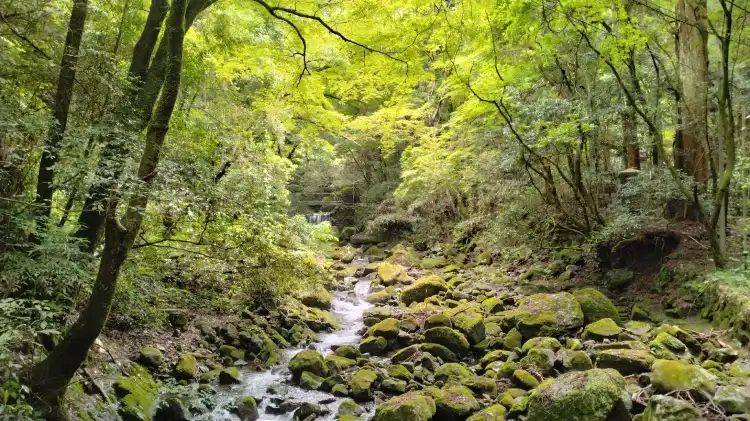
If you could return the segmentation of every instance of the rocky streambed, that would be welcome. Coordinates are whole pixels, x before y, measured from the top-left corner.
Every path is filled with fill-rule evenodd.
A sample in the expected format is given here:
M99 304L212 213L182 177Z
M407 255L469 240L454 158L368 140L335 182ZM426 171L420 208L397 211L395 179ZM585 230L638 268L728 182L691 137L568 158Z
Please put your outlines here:
M699 329L669 321L638 306L623 314L600 289L584 288L548 293L530 293L525 282L492 273L490 262L460 266L444 261L429 269L414 269L404 248L391 251L385 261L345 263L353 260L345 255L332 268L339 280L331 303L306 300L297 313L264 316L246 315L251 325L239 333L226 326L200 327L208 348L216 350L223 363L212 368L192 362L193 376L182 376L183 383L201 383L196 389L212 396L209 411L173 398L154 403L153 419L281 420L468 421L501 420L557 421L678 420L750 420L750 361L741 344L712 329ZM179 373L186 357L181 357L173 372Z

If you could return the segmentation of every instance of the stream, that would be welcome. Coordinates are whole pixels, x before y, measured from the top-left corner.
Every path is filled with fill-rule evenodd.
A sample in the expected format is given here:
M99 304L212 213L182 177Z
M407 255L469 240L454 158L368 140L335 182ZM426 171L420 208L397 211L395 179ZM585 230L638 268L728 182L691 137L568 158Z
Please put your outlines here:
M335 397L331 394L325 392L303 389L289 382L290 376L287 366L293 356L304 349L313 347L325 355L332 353L332 347L350 344L358 344L361 338L360 332L363 327L363 312L372 306L364 300L369 292L371 280L364 278L358 278L352 291L338 291L334 293L331 311L341 325L341 329L319 335L319 341L305 348L282 349L280 364L268 370L259 372L244 372L241 384L218 389L217 407L211 415L211 419L219 421L235 421L240 418L223 408L226 405L239 397L252 396L258 401L259 421L292 421L294 410L279 414L277 407L282 403L304 402L317 403L329 410L328 415L317 418L322 421L336 419L336 413L343 398ZM352 262L363 266L367 264L367 259Z

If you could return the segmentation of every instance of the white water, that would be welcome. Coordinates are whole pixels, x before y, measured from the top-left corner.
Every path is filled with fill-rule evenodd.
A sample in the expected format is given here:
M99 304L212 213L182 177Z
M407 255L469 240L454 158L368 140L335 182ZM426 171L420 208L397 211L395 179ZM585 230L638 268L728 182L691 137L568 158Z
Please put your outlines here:
M243 372L242 383L231 387L219 386L217 396L218 405L209 419L220 421L235 421L240 419L223 408L225 404L231 402L238 397L253 396L258 402L260 421L287 421L292 419L293 411L279 415L265 412L274 397L289 401L319 403L325 400L333 401L325 405L330 412L327 416L318 418L318 420L334 420L339 405L342 399L324 392L305 390L289 383L290 375L286 367L293 356L305 348L282 349L281 363L269 370L258 372ZM353 292L343 291L335 293L332 303L332 312L342 326L340 330L320 335L320 341L312 345L325 355L332 352L331 346L359 343L361 337L357 334L364 326L362 319L363 312L372 305L364 301L369 290L370 280L361 279L356 282ZM270 386L287 389L284 395L273 395L267 391Z

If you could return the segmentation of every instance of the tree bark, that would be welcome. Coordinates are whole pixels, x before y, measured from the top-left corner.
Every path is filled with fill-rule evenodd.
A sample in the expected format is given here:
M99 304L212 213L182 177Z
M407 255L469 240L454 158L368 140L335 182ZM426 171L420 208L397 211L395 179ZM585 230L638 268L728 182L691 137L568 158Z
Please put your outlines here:
M148 127L145 147L138 170L138 178L141 182L127 204L125 215L121 222L116 216L116 205L110 208L106 224L105 245L95 284L86 306L80 316L47 358L33 367L30 382L35 395L50 420L62 419L61 402L67 386L85 359L89 349L106 323L115 293L120 270L139 231L148 202L148 194L155 175L162 146L168 130L171 117L179 90L185 29L184 22L186 0L173 0L165 32L169 44L165 85L153 118Z
M677 128L681 133L677 135L674 151L676 168L693 177L701 189L705 189L708 181L708 139L707 135L708 89L707 20L707 0L678 0L676 8L678 31L676 44L677 68L677 75L681 89L679 106L682 125Z
M637 126L636 117L634 111L630 108L622 112L622 122L623 142L625 153L625 160L626 168L631 169L640 169L640 152L637 140Z
M162 38L154 55L153 52L164 15L157 21L156 10L166 5L166 0L153 0L146 26L136 46L130 68L129 78L132 82L129 98L124 103L128 105L119 115L118 127L122 127L123 133L114 133L108 139L98 166L95 180L109 180L103 183L96 183L91 186L78 221L79 228L75 235L86 242L86 250L91 252L95 249L101 229L104 224L107 211L109 195L117 182L123 169L124 159L128 149L128 139L121 139L122 134L135 136L144 129L151 119L153 109L163 85L166 71L166 62L168 46L166 38ZM217 0L190 0L185 15L185 27L189 29L199 14ZM151 19L152 11L156 16Z
M76 74L76 68L86 21L88 5L88 0L74 0L65 41L64 50L61 62L54 103L52 124L50 128L46 145L42 152L38 173L35 199L37 222L37 231L32 237L35 242L39 242L39 233L45 231L51 212L51 207L54 190L53 186L55 166L57 162L59 145L63 138L67 127L69 111L72 98Z

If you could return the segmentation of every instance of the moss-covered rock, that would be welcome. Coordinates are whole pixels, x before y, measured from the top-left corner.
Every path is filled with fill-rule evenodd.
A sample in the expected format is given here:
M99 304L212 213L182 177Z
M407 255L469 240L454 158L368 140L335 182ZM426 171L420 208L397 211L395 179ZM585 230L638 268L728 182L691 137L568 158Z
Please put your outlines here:
M390 285L394 285L398 283L403 283L408 282L409 278L405 270L399 265L383 262L385 263L380 264L377 270L378 277L383 284L388 286Z
M245 396L237 399L235 403L236 407L235 413L239 416L240 420L245 421L256 421L259 417L258 408L257 403L254 397L250 396Z
M686 345L681 341L667 332L661 331L649 343L649 347L651 351L657 358L664 359L689 359L692 357L688 350Z
M395 394L401 394L406 392L407 382L403 380L392 378L388 378L382 381L381 386L380 385L381 390L389 392Z
M368 353L372 355L379 355L383 354L386 350L388 346L388 342L384 337L378 336L371 336L362 340L359 345L359 350L363 353Z
M621 319L618 311L614 304L603 293L596 289L592 288L584 288L573 292L573 295L579 303L584 316L584 323L589 324L605 318L612 319L616 324L621 324Z
M425 341L442 345L446 347L459 356L464 356L468 354L470 348L470 344L463 334L456 330L446 327L436 327L425 331Z
M550 337L539 337L533 338L525 342L521 348L524 353L529 351L534 348L542 348L551 350L556 351L562 348L561 343L557 339Z
M566 371L584 371L593 368L593 364L591 359L585 352L576 350L563 349L563 350L558 351L557 358L561 363L563 367Z
M471 414L479 410L480 406L470 389L464 386L453 385L449 385L440 390L436 400L436 410L435 421L454 421L466 419Z
M237 367L227 367L220 371L218 375L219 383L223 385L236 384L241 383L240 373Z
M136 361L140 364L146 367L153 368L158 368L163 364L164 360L163 354L157 348L150 346L143 346L139 352L138 356L136 357Z
M442 359L443 361L450 362L454 362L458 361L458 357L450 350L446 347L442 345L433 343L424 343L420 346L422 351L430 354Z
M484 409L470 416L466 421L501 421L505 419L506 409L503 405L495 404Z
M129 374L127 377L123 376L117 378L113 386L116 395L119 400L120 404L118 412L124 421L146 421L151 419L151 415L155 398L158 396L158 386L148 371L143 367L136 363L131 363L129 367Z
M435 379L444 381L452 378L459 379L466 378L472 376L472 373L465 367L459 363L445 363L438 368L435 373Z
M233 360L241 360L245 358L245 351L230 345L222 345L219 349L219 355L222 357L228 357Z
M486 368L486 376L493 372L494 372L496 378L510 378L515 370L519 369L518 363L514 361L508 361L502 362L498 361L490 364Z
M633 279L634 276L633 272L627 269L613 269L606 272L604 276L604 282L607 287L612 290L620 290L628 286Z
M490 265L492 262L492 256L490 252L488 251L482 251L477 257L476 261L478 265Z
M414 284L403 289L401 293L401 300L404 304L409 305L414 302L423 302L429 297L439 294L439 293L447 290L448 288L441 278L433 275L428 277L417 279Z
M703 420L700 411L691 404L683 400L677 399L670 396L660 395L653 395L649 400L642 417L640 421L698 421Z
M503 348L507 350L513 350L517 348L521 348L523 341L523 337L520 331L516 328L512 328L506 335L503 342Z
M375 304L384 304L391 300L395 294L396 290L391 287L384 288L386 289L369 294L365 299L368 303Z
M304 305L325 310L330 310L332 303L332 296L329 292L322 288L317 289L309 292L302 296L301 300Z
M373 385L376 381L378 377L374 371L367 369L360 369L352 378L350 382L349 387L351 394L355 401L362 402L368 401L372 399Z
M713 402L722 407L727 413L734 414L750 414L750 383L746 382L742 385L725 385L718 388L714 397Z
M600 341L606 339L611 339L616 338L622 332L622 328L610 318L603 318L586 326L582 335L582 339L587 340L596 340Z
M424 325L424 329L429 329L437 327L446 327L451 328L452 324L449 318L445 315L441 313L437 313L430 316L425 320Z
M196 359L194 355L187 353L183 353L179 358L174 370L174 374L177 379L184 380L189 380L193 379L197 377L197 363Z
M408 360L417 353L420 349L420 345L412 345L398 351L391 356L391 362L395 364L401 363Z
M625 376L642 373L650 371L655 358L647 351L639 349L610 349L601 351L598 355L597 360L597 367L602 368L608 368L616 370Z
M439 256L434 258L426 258L421 261L420 266L424 269L432 269L445 267L448 263L444 256Z
M348 369L356 365L357 365L357 361L354 359L343 357L333 354L326 356L324 360L328 368L330 373L336 374Z
M362 315L364 324L369 327L381 321L393 317L393 311L391 307L373 307L365 310Z
M520 366L527 369L533 369L545 374L551 372L555 361L555 355L553 351L543 348L532 348L519 362Z
M475 345L483 341L486 336L482 306L476 303L466 303L460 305L455 308L446 311L444 314L449 317L455 329L463 333L471 344Z
M602 369L591 369L593 370L572 372L563 374L556 379L543 382L530 397L528 404L528 412L527 421L609 421L615 419L629 419L628 411L631 405L630 396L626 388L627 384L624 378L614 370ZM619 414L624 418L609 418L614 414Z
M712 395L716 390L716 376L699 366L680 361L657 359L652 366L651 383L658 392L668 393L677 390L695 390Z
M561 292L556 294L534 294L521 300L515 313L518 319L517 327L523 337L528 338L539 336L559 336L582 326L584 318L580 305L570 293Z
M334 350L334 355L350 359L355 359L360 358L362 354L358 349L351 345L344 345L337 347L335 351Z
M507 408L511 408L516 404L517 400L523 397L527 396L528 392L522 389L514 388L508 389L498 396L497 402Z
M299 384L301 388L309 390L316 390L320 389L325 379L321 377L307 371L304 371L300 377Z
M368 334L372 336L377 336L382 337L388 339L393 339L397 338L399 333L400 327L400 321L395 318L388 318L379 322L374 325L368 330Z
M497 395L497 385L494 379L482 376L470 376L470 377L461 379L461 384L467 387L473 391L477 396L486 395L493 397Z
M373 421L428 421L433 418L436 412L436 404L432 397L427 394L416 392L410 392L403 395L392 398L384 402L377 407Z
M341 417L344 416L356 416L363 415L364 411L356 402L351 399L345 399L341 401L341 402L337 411L337 416Z
M387 372L389 377L403 380L408 381L412 379L413 375L409 369L405 365L399 364L393 364L388 367Z
M328 375L329 371L322 355L318 351L312 350L303 350L292 357L288 365L288 369L292 374L294 378L298 379L301 374L306 371L319 376L324 377Z
M511 351L505 350L493 350L484 355L480 360L480 364L484 367L491 363L498 361L506 361L511 355L515 355Z
M539 382L532 374L527 371L522 369L519 369L514 371L511 377L512 382L519 387L523 388L528 390L533 389L539 386Z

